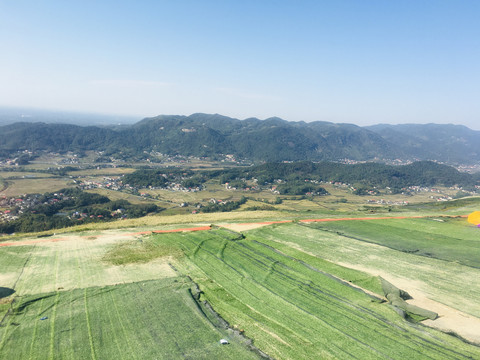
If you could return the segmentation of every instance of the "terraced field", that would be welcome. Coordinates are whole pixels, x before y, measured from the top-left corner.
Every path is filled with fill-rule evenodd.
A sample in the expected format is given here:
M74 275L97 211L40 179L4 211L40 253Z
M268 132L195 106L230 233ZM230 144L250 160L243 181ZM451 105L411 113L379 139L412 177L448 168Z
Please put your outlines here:
M475 263L478 259L478 245L480 241L480 233L477 228L470 225L463 219L453 219L449 221L439 222L432 219L415 219L403 220L394 220L381 220L320 223L312 223L308 225L285 224L278 226L260 228L249 232L249 236L272 241L275 248L282 249L297 249L303 252L353 269L357 269L375 276L379 275L410 293L415 298L411 301L417 305L431 307L441 315L439 319L426 323L450 331L454 332L480 344L480 306L477 300L480 296L480 285L476 280L480 275L480 269L463 263ZM432 258L433 254L446 255L445 249L451 247L456 240L458 249L451 250L456 252L459 259L449 260ZM407 246L412 246L411 238L419 240L419 246L423 246L423 256L420 251L410 251ZM464 245L472 251L461 251ZM391 242L391 237L396 236L396 242ZM387 247L377 243L387 243ZM352 232L345 235L347 229ZM379 233L379 227L384 229ZM354 236L355 229L359 230ZM413 230L418 226L418 231Z
M468 225L464 218L431 217L433 218L406 219L366 221L354 221L320 222L310 225L314 228L324 231L333 232L342 236L373 243L412 254L450 261L455 261L468 266L480 268L480 240L480 232L478 228Z

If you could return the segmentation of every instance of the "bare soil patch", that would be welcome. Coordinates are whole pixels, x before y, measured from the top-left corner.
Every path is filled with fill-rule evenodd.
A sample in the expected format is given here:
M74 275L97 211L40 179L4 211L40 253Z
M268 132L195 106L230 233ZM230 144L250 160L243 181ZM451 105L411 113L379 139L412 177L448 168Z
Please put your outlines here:
M266 222L244 223L225 223L217 224L218 226L234 231L238 232L251 230L265 226L280 223L287 223L292 222L291 220L287 220L285 221L270 221Z

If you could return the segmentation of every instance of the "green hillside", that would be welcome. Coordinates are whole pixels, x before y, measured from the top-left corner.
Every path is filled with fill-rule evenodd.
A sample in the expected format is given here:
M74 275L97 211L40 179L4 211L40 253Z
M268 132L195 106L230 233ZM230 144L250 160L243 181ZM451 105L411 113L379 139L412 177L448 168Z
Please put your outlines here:
M431 216L418 218L423 213L418 212L411 218L342 219L338 217L307 223L300 218L288 223L234 224L240 232L215 227L192 224L151 227L66 233L52 238L23 237L0 242L1 281L0 285L0 359L23 359L82 358L89 359L217 359L255 359L264 358L287 359L396 359L415 358L446 359L475 359L480 357L480 335L475 330L480 321L479 286L473 279L478 278L476 229L463 218ZM392 300L389 291L398 291L406 300ZM220 339L228 340L228 344L220 345ZM439 331L448 323L449 330ZM236 216L239 222L249 221Z
M25 150L36 151L80 151L92 150L103 151L105 156L120 158L142 157L151 152L164 154L224 159L227 154L235 156L235 158L258 162L265 161L332 160L348 159L355 160L433 160L457 164L476 163L480 149L479 132L453 125L416 125L359 127L351 124L337 124L326 122L290 122L277 118L262 120L254 118L240 120L216 114L193 114L189 116L165 115L145 119L131 126L111 127L80 126L63 124L35 123L16 123L0 126L0 155Z

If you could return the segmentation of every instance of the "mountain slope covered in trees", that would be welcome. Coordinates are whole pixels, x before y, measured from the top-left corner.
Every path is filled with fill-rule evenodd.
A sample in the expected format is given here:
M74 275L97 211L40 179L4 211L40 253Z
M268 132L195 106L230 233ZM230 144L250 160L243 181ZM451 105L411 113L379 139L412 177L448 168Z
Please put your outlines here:
M473 131L463 126L430 124L426 125L381 125L362 127L350 124L337 124L326 122L290 122L277 118L262 120L254 118L239 120L216 114L193 114L189 116L165 115L144 119L133 125L117 128L39 123L16 123L0 127L0 150L1 154L21 150L77 151L92 150L105 151L106 155L133 154L155 151L163 154L219 158L227 154L240 158L258 161L338 160L342 159L363 160L432 160L458 164L476 163L480 152L480 131Z

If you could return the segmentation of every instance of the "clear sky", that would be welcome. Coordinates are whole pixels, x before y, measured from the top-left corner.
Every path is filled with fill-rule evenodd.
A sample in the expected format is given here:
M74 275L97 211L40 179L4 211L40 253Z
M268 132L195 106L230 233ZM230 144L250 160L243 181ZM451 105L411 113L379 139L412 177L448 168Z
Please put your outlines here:
M0 106L15 106L132 115L141 117L163 114L217 113L238 118L279 116L287 120L347 122L362 125L381 123L446 123L463 124L480 131L480 1L476 0L296 0L170 0L0 0Z

